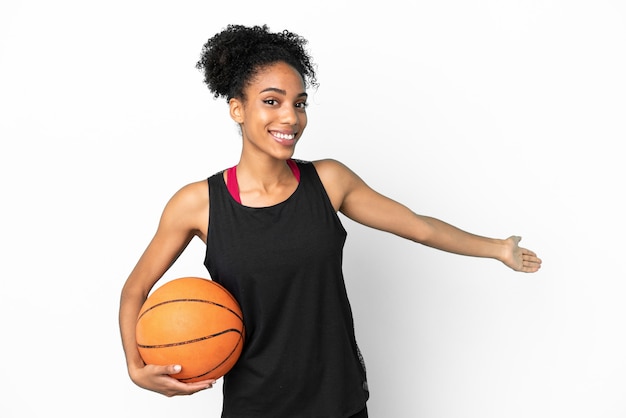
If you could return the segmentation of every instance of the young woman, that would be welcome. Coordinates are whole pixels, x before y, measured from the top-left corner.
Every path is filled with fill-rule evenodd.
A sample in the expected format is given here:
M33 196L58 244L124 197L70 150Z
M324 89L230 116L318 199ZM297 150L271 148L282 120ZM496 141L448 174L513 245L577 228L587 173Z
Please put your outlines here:
M129 374L138 386L170 396L191 394L213 386L214 380L187 384L170 377L181 366L144 364L136 348L135 325L139 309L152 288L196 235L206 243L205 264L212 279L224 285L238 300L243 310L247 339L239 361L223 380L223 417L367 417L368 390L364 365L354 337L353 319L342 275L342 250L346 235L337 211L358 222L440 250L470 256L492 258L519 272L536 272L542 263L533 251L518 247L519 237L496 239L470 234L432 217L422 216L371 189L345 165L331 159L309 162L292 160L293 152L307 125L307 87L316 84L314 65L304 48L306 40L288 31L273 33L266 28L231 25L206 42L198 68L204 71L205 81L215 98L226 98L231 118L240 126L243 149L238 165L181 188L165 207L156 233L122 289L119 321Z

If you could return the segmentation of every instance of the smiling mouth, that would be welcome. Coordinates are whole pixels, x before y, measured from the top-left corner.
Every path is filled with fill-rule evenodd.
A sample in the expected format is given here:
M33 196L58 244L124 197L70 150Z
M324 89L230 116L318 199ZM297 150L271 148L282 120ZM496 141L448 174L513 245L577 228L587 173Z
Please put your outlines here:
M271 132L272 136L280 140L294 140L296 136L296 134L286 134L278 132Z

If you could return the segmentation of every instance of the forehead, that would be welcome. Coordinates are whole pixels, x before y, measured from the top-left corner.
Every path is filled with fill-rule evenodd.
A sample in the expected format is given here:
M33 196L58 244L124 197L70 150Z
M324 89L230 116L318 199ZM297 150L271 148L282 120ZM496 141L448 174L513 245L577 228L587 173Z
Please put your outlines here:
M250 81L248 85L248 90L257 93L271 87L280 89L292 93L298 94L305 91L305 84L303 78L297 70L289 64L282 62L278 62L263 67L258 70L255 75Z

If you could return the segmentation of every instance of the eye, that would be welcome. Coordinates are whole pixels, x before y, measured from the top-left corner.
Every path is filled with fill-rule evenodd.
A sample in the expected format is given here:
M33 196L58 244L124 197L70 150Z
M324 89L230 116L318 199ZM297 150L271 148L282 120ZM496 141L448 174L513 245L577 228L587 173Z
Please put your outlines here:
M266 99L262 101L264 102L264 103L268 105L272 106L278 103L277 102L275 99Z
M307 108L308 107L308 103L306 102L299 102L298 104L297 102L295 106L300 109L304 109L303 110Z

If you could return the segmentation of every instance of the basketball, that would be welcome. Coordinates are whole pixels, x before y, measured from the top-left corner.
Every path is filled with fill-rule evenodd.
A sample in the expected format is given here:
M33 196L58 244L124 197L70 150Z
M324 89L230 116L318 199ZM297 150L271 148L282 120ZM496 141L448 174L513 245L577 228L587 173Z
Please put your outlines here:
M177 364L182 366L181 371L171 376L183 382L192 382L222 377L234 366L241 353L245 336L242 312L236 300L224 287L211 280L195 277L184 277L169 281L153 291L145 301L139 313L136 328L136 336L138 349L145 364L166 365Z

